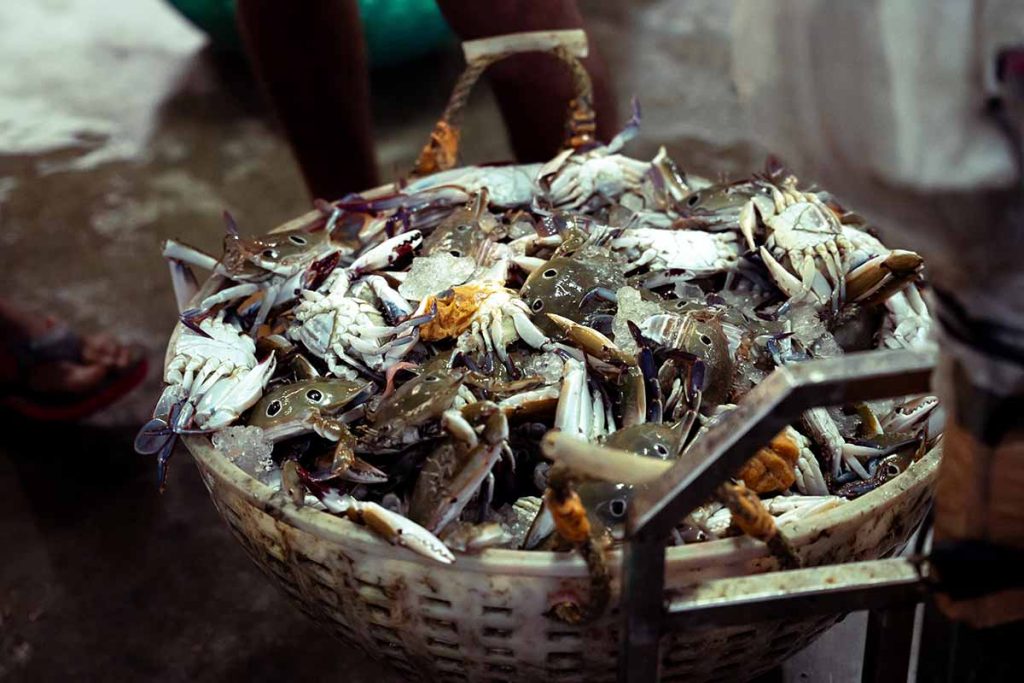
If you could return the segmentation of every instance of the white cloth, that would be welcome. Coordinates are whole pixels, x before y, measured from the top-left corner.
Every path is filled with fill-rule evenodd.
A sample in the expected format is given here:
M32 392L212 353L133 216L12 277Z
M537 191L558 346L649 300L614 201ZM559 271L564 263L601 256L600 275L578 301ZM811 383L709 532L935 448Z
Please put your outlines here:
M734 23L734 76L741 98L750 103L756 132L773 146L788 153L786 161L821 178L840 181L851 174L874 178L891 185L931 191L1006 187L1017 180L1016 162L1003 134L984 111L985 99L995 94L994 55L1001 48L1024 43L1024 3L1019 0L804 0L738 0Z
M931 280L956 296L972 314L1024 331L1024 216L1019 211L1020 184L1017 150L985 105L997 92L995 74L996 56L1003 48L1024 47L1024 0L737 0L734 22L733 75L756 135L803 179L816 181L878 225L889 244L917 250L925 257ZM946 345L983 384L1011 391L1024 390L1024 372L950 344ZM1018 344L1024 351L1024 332Z

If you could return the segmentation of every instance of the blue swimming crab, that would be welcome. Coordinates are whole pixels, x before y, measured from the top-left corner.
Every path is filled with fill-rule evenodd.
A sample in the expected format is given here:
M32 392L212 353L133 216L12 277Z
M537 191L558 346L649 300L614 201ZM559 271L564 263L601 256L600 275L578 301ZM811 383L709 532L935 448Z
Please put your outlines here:
M158 480L162 489L165 480L167 463L173 451L177 434L195 431L213 431L230 425L259 400L276 366L274 354L270 354L262 361L257 361L255 342L236 325L225 321L223 313L203 320L193 328L184 327L177 338L164 374L165 388L154 410L153 418L140 429L135 441L135 449L141 454L158 454Z
M188 318L195 319L205 316L214 306L259 294L261 298L253 324L253 330L264 322L273 308L293 300L304 279L315 275L319 262L337 263L344 254L351 252L351 246L332 240L330 223L322 230L297 229L284 231L253 238L242 238L233 218L225 212L227 233L224 239L224 251L220 259L175 240L165 240L162 254L168 260L179 308ZM186 310L197 290L196 279L189 266L197 266L226 277L231 284L199 302L196 309Z
M331 478L335 477L358 483L380 483L387 480L387 476L377 468L354 455L355 440L344 421L338 417L345 409L370 395L373 384L336 378L308 377L279 387L267 393L253 409L247 424L262 428L264 437L273 444L297 436L314 433L334 443L331 461L324 476Z

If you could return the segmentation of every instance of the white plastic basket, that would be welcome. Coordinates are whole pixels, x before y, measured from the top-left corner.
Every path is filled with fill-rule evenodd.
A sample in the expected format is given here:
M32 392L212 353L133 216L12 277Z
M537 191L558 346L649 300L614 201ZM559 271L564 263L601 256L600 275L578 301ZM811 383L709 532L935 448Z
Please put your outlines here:
M443 566L389 544L351 522L310 508L296 508L286 497L245 473L216 452L205 437L184 437L216 507L250 557L294 599L299 608L347 643L390 664L411 679L475 681L594 681L615 679L618 644L616 610L618 553L611 555L614 576L612 610L601 620L577 628L544 615L567 589L585 596L588 584L586 566L575 554L532 551L489 550L477 556L460 555L453 565ZM885 557L902 547L925 515L941 454L937 448L901 475L859 499L782 527L808 566ZM810 619L785 619L720 629L669 633L662 649L664 678L691 681L744 680L772 667L807 645L842 614ZM764 546L745 537L670 548L666 559L667 594L706 579L772 571L777 565Z

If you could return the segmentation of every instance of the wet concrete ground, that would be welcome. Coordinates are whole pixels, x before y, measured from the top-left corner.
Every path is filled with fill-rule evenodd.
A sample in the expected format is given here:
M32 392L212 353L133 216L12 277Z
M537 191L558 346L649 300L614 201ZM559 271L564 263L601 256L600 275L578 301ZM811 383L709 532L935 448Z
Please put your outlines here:
M180 454L163 497L155 491L153 463L132 453L130 440L159 393L160 354L176 315L159 242L170 235L215 252L222 234L221 211L229 209L246 232L260 233L308 209L310 203L285 144L276 135L242 65L213 59L202 38L157 0L110 3L103 0L40 0L0 4L0 179L0 281L4 292L40 314L51 312L86 330L105 329L149 347L154 366L144 387L115 407L82 425L46 426L0 417L0 680L317 680L337 678L383 682L399 679L357 653L343 649L292 608L246 558L216 516L192 465ZM609 59L622 103L636 93L646 110L642 138L630 151L643 157L664 143L685 167L707 174L734 173L759 165L762 155L747 138L728 83L728 3L649 1L626 6L594 0L581 3L592 21L592 38ZM374 102L380 166L391 177L410 167L461 66L457 53L374 75ZM821 645L786 665L786 679L855 680L862 643L861 622L848 620ZM508 157L494 105L485 91L470 104L465 136L468 161Z

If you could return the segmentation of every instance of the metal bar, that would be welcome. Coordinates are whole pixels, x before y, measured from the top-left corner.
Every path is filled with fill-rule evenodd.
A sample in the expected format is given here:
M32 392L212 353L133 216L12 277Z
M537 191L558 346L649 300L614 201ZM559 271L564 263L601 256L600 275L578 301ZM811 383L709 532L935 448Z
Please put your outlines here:
M810 361L779 368L746 395L741 403L689 449L664 475L637 492L630 507L627 528L630 535L651 533L656 536L666 536L679 521L708 499L719 484L728 478L760 447L809 408L924 392L928 390L930 377L935 361L934 352L874 351L847 355L833 359Z
M663 625L690 628L751 623L780 617L795 618L916 604L926 595L926 584L915 565L906 559L898 558L803 569L708 581L695 586L690 593L673 598L668 605Z
M624 569L622 588L622 604L629 607L625 610L620 626L619 680L631 683L645 683L658 680L660 665L660 648L661 622L665 607L662 588L664 584L666 539L640 536L633 539L625 546L623 555Z
M923 392L927 391L935 361L934 352L875 351L781 367L748 394L742 403L699 441L670 470L636 494L629 510L622 580L620 681L656 681L660 664L659 638L667 620L687 629L707 624L741 623L777 617L780 607L787 616L850 611L917 602L923 594L923 584L915 568L905 560L892 560L713 581L700 585L688 596L678 596L669 603L666 613L656 607L664 591L665 538L677 523L710 497L714 489L737 470L752 453L809 408Z
M916 609L916 605L904 605L887 609L876 609L869 612L862 676L862 683L907 683L911 657Z

